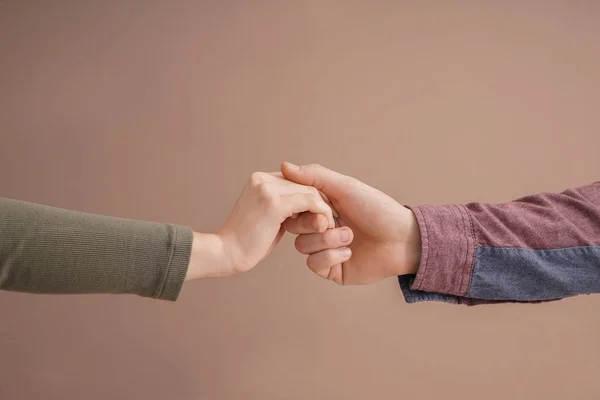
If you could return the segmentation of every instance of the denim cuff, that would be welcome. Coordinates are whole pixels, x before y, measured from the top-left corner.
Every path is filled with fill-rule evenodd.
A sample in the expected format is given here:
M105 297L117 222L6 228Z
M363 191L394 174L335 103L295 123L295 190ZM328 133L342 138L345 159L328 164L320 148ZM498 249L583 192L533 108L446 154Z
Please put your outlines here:
M430 301L450 303L453 304L459 304L459 300L458 296L433 292L429 292L410 289L416 276L417 275L404 275L398 276L398 281L406 302L410 304L414 303Z

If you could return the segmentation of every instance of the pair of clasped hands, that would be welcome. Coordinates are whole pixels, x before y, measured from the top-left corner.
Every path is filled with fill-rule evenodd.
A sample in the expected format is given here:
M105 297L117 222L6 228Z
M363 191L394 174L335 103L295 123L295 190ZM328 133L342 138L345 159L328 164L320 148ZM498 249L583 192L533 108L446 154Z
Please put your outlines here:
M355 179L315 164L299 166L286 162L281 165L281 173L253 173L243 190L232 212L222 227L214 234L194 233L191 258L187 279L227 276L249 270L270 254L286 232L297 235L295 246L300 253L307 255L307 266L318 275L341 285L369 284L388 277L415 273L418 268L421 254L421 239L418 225L413 212L382 192Z

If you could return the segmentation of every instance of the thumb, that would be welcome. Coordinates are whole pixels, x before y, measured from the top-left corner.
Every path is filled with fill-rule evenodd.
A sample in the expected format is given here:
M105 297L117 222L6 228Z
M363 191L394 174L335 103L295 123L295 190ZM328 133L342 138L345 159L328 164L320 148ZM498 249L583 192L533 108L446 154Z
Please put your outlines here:
M281 167L282 174L287 179L291 181L302 185L314 187L323 193L329 198L333 200L342 197L358 185L359 182L355 179L326 168L318 164L314 164L299 166L293 164L289 162L284 162Z

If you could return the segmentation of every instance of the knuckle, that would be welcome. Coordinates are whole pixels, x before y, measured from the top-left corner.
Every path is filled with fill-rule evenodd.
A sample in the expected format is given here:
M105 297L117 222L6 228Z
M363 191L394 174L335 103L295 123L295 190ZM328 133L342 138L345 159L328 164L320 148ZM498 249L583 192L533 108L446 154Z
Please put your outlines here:
M250 184L254 186L256 186L260 185L263 180L263 173L261 172L253 172L250 177L249 180Z
M326 230L321 236L321 241L323 246L326 247L331 247L335 246L336 242L335 231L333 230Z
M260 201L269 206L272 206L276 204L278 198L277 193L275 189L272 184L266 183L260 183L257 188Z
M308 186L310 194L314 195L316 197L321 198L321 196L319 192L316 188L312 186Z
M328 265L333 265L335 262L335 257L332 251L325 251L323 255L323 256L325 260Z
M316 172L322 169L323 168L322 165L321 165L317 163L311 163L306 166L307 170L311 171L312 172Z
M312 192L308 194L308 198L309 200L312 204L319 205L322 201L322 199L319 194L315 192Z
M325 206L329 206L329 205L328 201L324 197L319 190L314 187L311 186L310 189L310 194L315 197L314 198L316 202L321 204Z

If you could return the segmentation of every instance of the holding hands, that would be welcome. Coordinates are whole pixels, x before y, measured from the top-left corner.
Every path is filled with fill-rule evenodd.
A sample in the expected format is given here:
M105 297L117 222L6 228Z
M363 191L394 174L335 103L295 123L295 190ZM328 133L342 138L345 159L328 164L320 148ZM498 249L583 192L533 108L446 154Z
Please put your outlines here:
M225 224L214 234L195 233L194 247L188 273L188 279L204 277L226 276L251 269L268 255L278 243L286 231L298 235L295 244L298 251L308 256L307 265L315 274L340 284L368 284L388 277L417 272L420 258L420 235L416 220L412 212L385 194L353 178L338 173L318 165L297 166L284 162L280 173L253 173Z
M391 276L415 273L420 263L421 240L417 221L411 210L401 205L384 193L353 178L333 171L319 165L296 166L285 162L282 166L283 176L293 182L314 187L322 193L331 205L337 218L337 227L320 232L310 228L315 225L316 216L309 213L301 214L298 218L285 220L284 227L289 232L298 234L295 244L298 251L308 256L307 264L311 270L323 277L343 285L369 284Z
M527 302L552 300L581 294L600 293L600 181L558 193L539 193L501 204L480 203L415 206L409 209L384 193L353 178L315 164L299 166L284 162L279 173L253 173L225 222L215 233L193 232L189 226L151 222L97 215L4 198L0 202L0 290L50 294L125 293L176 301L184 281L198 278L227 276L249 270L269 255L287 231L296 235L295 248L306 257L308 268L321 277L342 285L368 284L390 277L396 277L407 302L434 301L468 304L509 301Z
M265 258L279 242L285 233L282 224L287 218L294 218L301 213L308 213L314 216L314 232L322 232L335 226L331 209L314 187L298 184L284 179L281 173L271 173L255 172L250 177L230 215L222 227L214 234L194 233L193 248L186 279L229 276L235 273L248 271Z

